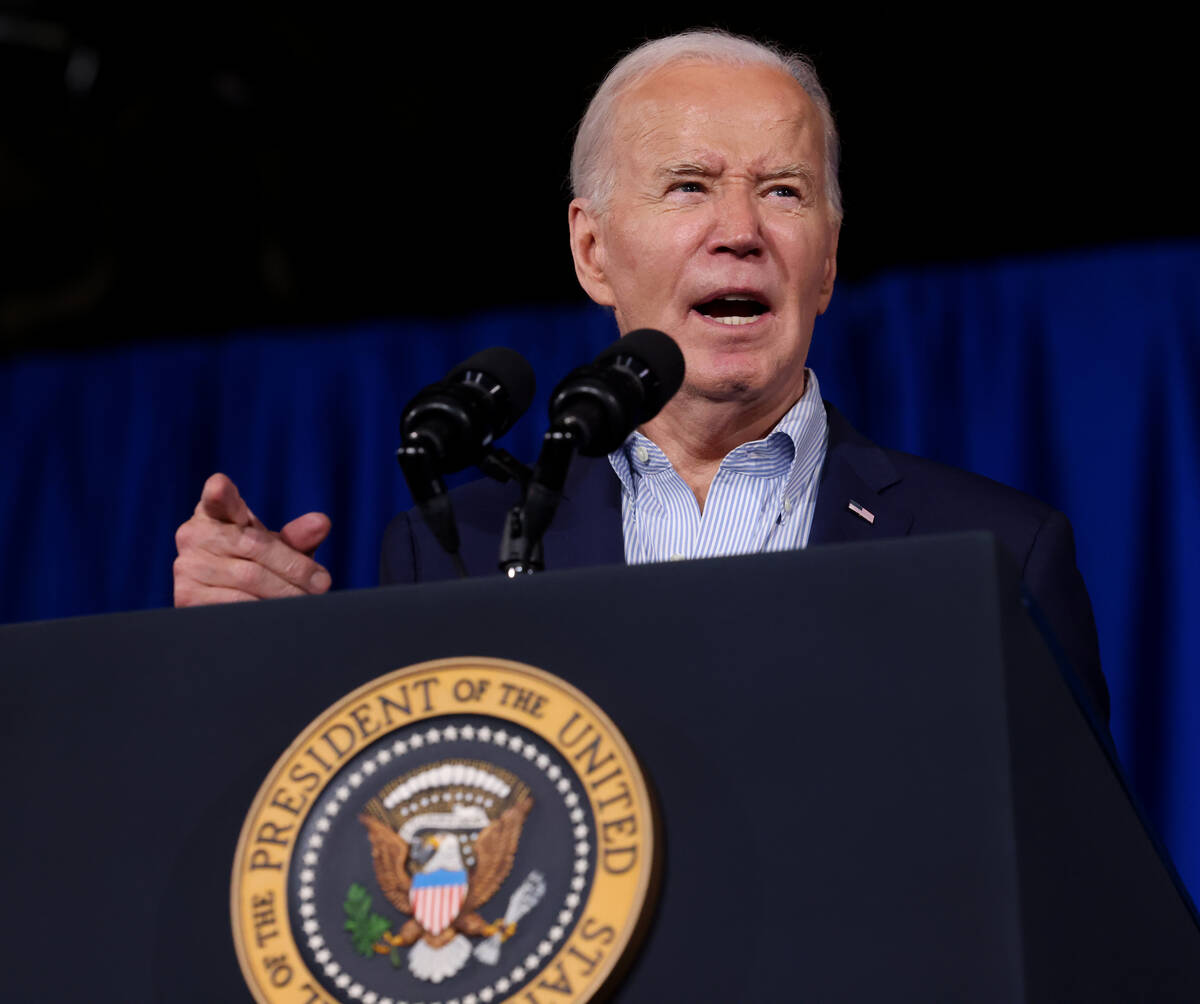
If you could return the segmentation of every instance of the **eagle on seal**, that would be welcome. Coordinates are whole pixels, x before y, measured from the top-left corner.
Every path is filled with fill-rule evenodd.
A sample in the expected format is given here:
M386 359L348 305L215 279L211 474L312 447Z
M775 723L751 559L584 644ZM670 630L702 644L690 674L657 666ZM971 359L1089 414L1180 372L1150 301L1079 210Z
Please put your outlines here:
M415 977L437 983L458 973L470 958L472 945L465 935L506 940L517 926L503 918L488 924L477 911L490 900L511 872L522 829L534 800L523 786L517 798L490 821L458 804L449 812L424 812L398 829L377 815L363 812L358 818L368 832L376 881L387 900L408 918L397 933L385 933L374 949L386 955L396 948L410 946L407 965Z

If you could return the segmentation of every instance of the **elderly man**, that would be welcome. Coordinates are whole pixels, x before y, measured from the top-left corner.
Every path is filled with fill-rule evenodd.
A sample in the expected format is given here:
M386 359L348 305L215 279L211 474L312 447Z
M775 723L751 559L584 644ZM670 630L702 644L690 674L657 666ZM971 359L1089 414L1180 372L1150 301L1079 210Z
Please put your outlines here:
M544 541L548 568L623 561L631 563L788 549L819 543L980 528L992 530L1010 552L1103 715L1108 709L1090 604L1075 564L1072 535L1065 517L1029 497L981 478L877 447L856 433L836 410L822 402L816 376L804 367L816 319L833 295L841 208L837 177L837 138L826 96L806 60L717 32L693 32L644 44L617 64L598 90L580 127L572 160L571 247L580 284L594 301L612 308L621 333L652 326L673 335L685 354L687 371L683 388L663 411L606 460L576 462L555 524ZM327 573L305 556L326 534L329 522L318 514L303 515L274 536L260 526L228 480L217 474L207 483L196 514L180 528L175 597L180 604L322 591L330 585ZM453 568L416 516L400 515L387 530L381 564L384 582L408 582L453 576ZM514 491L482 481L459 491L455 500L468 568L494 565L498 533Z

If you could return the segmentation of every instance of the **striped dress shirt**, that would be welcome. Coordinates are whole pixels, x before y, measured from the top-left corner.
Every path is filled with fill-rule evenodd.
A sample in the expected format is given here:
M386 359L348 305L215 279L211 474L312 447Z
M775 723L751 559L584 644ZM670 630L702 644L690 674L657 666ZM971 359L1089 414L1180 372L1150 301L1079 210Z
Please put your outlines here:
M807 545L828 438L827 420L815 374L808 369L806 392L764 439L739 445L723 459L708 492L702 513L695 495L656 444L638 431L608 457L622 487L622 517L626 563L630 564L798 549Z

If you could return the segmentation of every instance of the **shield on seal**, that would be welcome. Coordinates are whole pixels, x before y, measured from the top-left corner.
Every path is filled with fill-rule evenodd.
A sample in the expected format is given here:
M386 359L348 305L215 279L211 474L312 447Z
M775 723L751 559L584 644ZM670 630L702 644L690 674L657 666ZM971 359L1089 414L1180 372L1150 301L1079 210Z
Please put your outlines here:
M413 878L410 894L413 915L429 934L437 935L449 926L460 912L468 889L467 874L465 870L454 870L439 869L429 873L420 873Z

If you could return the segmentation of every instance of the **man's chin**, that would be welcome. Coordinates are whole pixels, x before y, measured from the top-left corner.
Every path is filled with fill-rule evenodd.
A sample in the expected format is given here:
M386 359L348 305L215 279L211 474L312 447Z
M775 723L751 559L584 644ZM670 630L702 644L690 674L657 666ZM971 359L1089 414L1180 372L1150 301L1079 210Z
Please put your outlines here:
M736 404L755 410L763 407L772 408L783 405L785 410L803 395L806 387L806 379L803 373L798 381L780 382L778 373L765 373L749 368L739 370L732 368L723 372L695 374L688 373L679 395L687 399L715 404Z
M730 403L751 401L760 396L763 390L760 381L744 376L727 375L722 377L694 381L686 380L680 392L683 396L714 403Z

